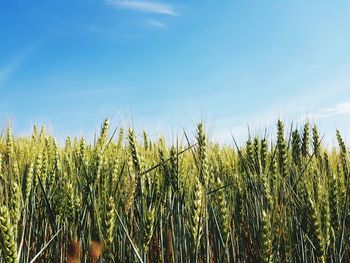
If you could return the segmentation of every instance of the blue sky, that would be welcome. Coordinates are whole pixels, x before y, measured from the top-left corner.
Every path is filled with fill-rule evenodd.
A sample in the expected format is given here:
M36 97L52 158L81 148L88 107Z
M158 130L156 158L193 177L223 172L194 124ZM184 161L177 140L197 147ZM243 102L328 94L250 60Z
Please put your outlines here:
M205 1L91 0L38 0L34 1L14 0L0 2L0 127L5 127L10 120L17 134L27 134L34 123L45 123L53 134L62 139L66 135L92 137L105 117L110 117L113 125L133 125L140 131L143 127L153 134L165 133L170 139L183 128L193 131L197 122L203 119L213 140L231 142L231 132L238 137L246 136L248 124L253 133L263 133L264 127L274 125L277 118L281 117L287 122L304 122L306 117L317 122L328 138L333 138L337 127L348 137L350 128L350 1L303 0L283 1L264 0Z

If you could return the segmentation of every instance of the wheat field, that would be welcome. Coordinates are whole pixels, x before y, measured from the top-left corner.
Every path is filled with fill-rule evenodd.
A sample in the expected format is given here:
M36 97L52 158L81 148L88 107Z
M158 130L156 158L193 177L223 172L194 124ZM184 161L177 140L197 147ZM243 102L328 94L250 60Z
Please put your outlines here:
M108 118L101 127L101 131L94 143L88 143L82 138L67 138L62 148L44 128L35 126L31 136L14 138L10 126L0 138L0 262L221 262L350 262L350 248L349 153L339 131L335 133L339 146L331 149L324 147L316 126L307 123L299 129L286 129L280 120L277 124L277 135L272 139L248 136L245 145L237 145L233 137L232 147L224 146L208 141L203 124L199 124L194 137L186 134L171 147L163 138L151 140L145 132L138 136L134 130L120 128L111 130Z

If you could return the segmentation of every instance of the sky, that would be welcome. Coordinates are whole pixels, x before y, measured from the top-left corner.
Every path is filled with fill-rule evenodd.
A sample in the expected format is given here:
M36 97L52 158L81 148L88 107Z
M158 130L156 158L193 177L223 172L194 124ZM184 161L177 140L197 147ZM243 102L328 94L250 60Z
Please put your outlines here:
M350 139L350 2L338 0L289 0L285 1L267 0L177 1L119 0L32 0L0 1L0 132L10 123L18 136L30 133L33 123L46 124L50 132L61 140L68 135L92 138L106 117L110 118L112 126L133 126L139 133L145 128L153 137L162 134L173 140L184 129L193 134L197 122L204 121L211 139L225 143L232 143L232 135L238 138L246 138L248 127L252 135L262 135L266 126L272 135L275 130L276 119L282 118L288 128L292 123L299 128L307 119L318 124L330 143L334 143L335 130L339 129L345 137Z

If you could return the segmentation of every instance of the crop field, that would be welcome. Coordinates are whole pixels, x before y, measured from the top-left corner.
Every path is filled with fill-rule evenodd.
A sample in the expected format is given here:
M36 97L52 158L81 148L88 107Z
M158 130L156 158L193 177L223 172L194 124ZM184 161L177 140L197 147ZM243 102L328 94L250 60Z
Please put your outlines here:
M277 124L277 134L271 138L247 136L246 144L238 145L232 138L232 146L224 146L208 141L204 125L200 123L194 133L184 133L172 147L163 137L152 141L146 133L122 128L110 129L110 121L106 120L94 142L88 143L82 138L67 138L62 147L45 131L45 127L35 127L31 136L14 138L10 126L0 138L0 262L213 262L350 262L350 218L349 153L339 131L334 132L339 145L333 149L323 147L323 138L315 125L307 123L298 129L285 127L281 120Z

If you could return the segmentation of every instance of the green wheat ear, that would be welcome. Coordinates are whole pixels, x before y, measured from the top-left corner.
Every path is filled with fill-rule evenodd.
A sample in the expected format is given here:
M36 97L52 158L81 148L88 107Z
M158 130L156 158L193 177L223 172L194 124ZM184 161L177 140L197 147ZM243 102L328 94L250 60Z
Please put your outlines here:
M17 237L17 225L20 219L21 213L21 192L20 188L16 182L13 182L12 185L11 193L11 197L9 200L10 219L13 225L13 229L15 238Z
M2 206L1 208L0 206L0 245L3 255L3 257L6 263L17 263L17 251L15 239L14 227L11 225L10 220L10 214L8 209L6 206Z
M110 260L114 259L113 258L113 253L112 255L113 249L113 245L114 235L116 224L115 226L116 218L115 205L113 197L109 197L106 209L106 215L105 222L104 227L105 225L104 238L104 244L106 253L106 257Z
M177 155L176 151L174 147L171 147L170 152L170 165L169 170L171 179L170 177L170 179L173 189L173 190L176 194L179 190L179 177L177 169L178 162L177 161Z
M265 138L261 140L261 149L260 153L261 157L261 165L263 170L263 174L265 172L267 161L268 151L268 147L266 138Z
M11 126L8 126L6 133L6 142L5 140L6 146L6 150L8 151L6 151L8 155L8 158L13 157L14 151L14 139L12 131Z
M333 230L335 235L339 234L338 233L339 223L339 209L338 211L339 204L338 200L339 196L338 188L336 179L334 175L330 175L329 183L328 188L328 198L330 213L330 224Z
M149 142L147 133L144 129L143 131L143 135L144 145L144 149L147 150L148 150L149 146Z
M110 123L108 118L106 119L105 120L101 130L100 136L98 140L97 145L102 148L106 143L108 135L108 134Z
M324 248L325 244L322 235L321 222L319 214L313 201L309 198L309 219L310 223L309 228L309 235L311 238L313 245L314 250L319 262L324 262L324 252L325 254Z
M281 120L278 120L277 129L278 129L277 134L277 142L278 158L278 162L281 175L286 178L287 174L287 149L286 143L284 137L284 125Z
M134 167L136 174L139 175L141 171L141 167L137 151L136 146L136 140L134 131L131 127L129 130L128 138L129 144L129 149L131 157L132 163Z
M119 131L119 134L117 142L117 147L118 149L121 148L122 145L124 140L124 129L122 126Z
M216 204L218 208L218 218L220 229L222 234L223 240L226 243L228 239L230 225L230 214L227 205L225 194L225 190L221 189L215 194L215 198ZM216 185L217 189L221 188L224 186L219 177L217 177L217 181Z
M252 171L250 172L255 172L253 171L254 163L254 157L255 159L254 152L254 146L251 138L249 138L246 143L246 147L248 162L248 163L252 164L250 166Z
M196 177L195 180L193 196L192 207L191 229L191 233L193 240L193 245L194 243L193 249L196 250L198 245L200 245L198 243L201 237L203 228L202 223L203 212L204 204L204 190L202 185Z
M272 237L270 220L270 216L263 210L262 215L262 226L260 238L261 242L261 258L262 262L267 263L273 262L272 251Z
M294 130L292 134L292 158L295 165L300 165L301 159L301 139L298 130Z
M150 241L151 241L154 229L155 213L155 208L151 208L150 210L146 211L143 226L143 231L142 244L143 248L147 251L149 248Z
M257 174L261 174L261 159L260 152L261 144L260 146L260 141L257 137L255 138L254 139L253 145L254 155L254 162L255 170Z
M309 153L310 137L310 126L309 122L307 122L304 127L302 141L302 153L303 157L307 157Z
M0 180L6 181L2 171L3 156L0 152Z
M341 153L345 154L346 152L346 146L343 140L339 130L336 130L336 135L338 142Z
M198 126L197 140L198 144L198 164L200 173L199 176L200 181L207 189L211 182L211 178L209 176L209 172L207 152L207 141L205 133L203 124L201 122Z
M313 150L316 157L319 157L320 155L320 140L317 127L318 126L314 125L312 130L313 132Z
M134 169L133 164L132 157L129 157L128 163L129 175L129 183L127 187L125 201L124 207L124 211L127 212L131 209L134 203L135 198L135 194L137 185L137 176Z

